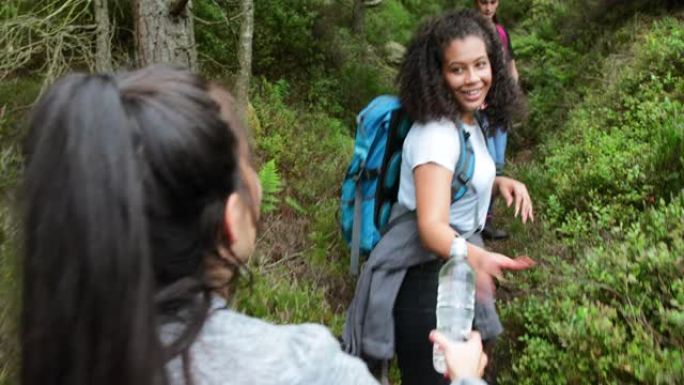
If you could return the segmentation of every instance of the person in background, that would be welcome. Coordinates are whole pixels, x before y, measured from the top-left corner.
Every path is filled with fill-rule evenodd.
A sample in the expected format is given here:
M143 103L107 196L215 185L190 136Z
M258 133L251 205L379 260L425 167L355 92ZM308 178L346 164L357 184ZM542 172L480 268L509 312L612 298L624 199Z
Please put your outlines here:
M518 82L518 73L515 61L515 57L508 31L498 22L496 14L499 4L499 0L474 0L476 9L490 22L490 26L495 30L503 48L504 58L511 76L516 83ZM509 127L501 125L493 127L490 134L487 138L487 145L491 155L493 155L497 171L497 175L503 175L503 171L505 164L505 157L508 135L507 131ZM508 238L508 233L502 229L495 229L491 222L492 218L492 208L490 204L487 221L482 233L483 238L493 240L502 240Z
M237 312L229 305L236 283L254 249L261 196L260 182L252 165L248 137L233 113L233 99L226 91L185 70L163 67L152 67L120 74L75 74L64 77L46 91L34 107L26 141L23 191L24 235L21 384L26 385L67 384L71 385L260 384L378 384L361 361L342 352L338 342L323 325L275 325ZM477 384L482 362L486 362L476 335L468 343L454 344L434 336L446 350L451 377L459 384Z
M408 48L398 78L402 108L413 123L403 144L398 200L393 209L392 218L411 218L396 223L382 237L370 255L359 278L354 298L348 311L343 338L346 350L364 358L374 371L378 361L388 361L396 351L403 385L421 385L444 384L447 380L432 367L433 346L425 338L436 325L438 274L446 260L464 255L476 274L477 286L474 325L487 345L491 346L503 329L495 308L493 292L493 277L500 277L502 270L523 270L535 263L527 257L513 259L485 249L480 232L485 222L492 193L499 192L509 205L514 203L515 213L525 222L534 218L531 199L524 184L513 179L496 175L494 162L487 150L485 135L475 115L485 102L490 106L484 113L494 125L507 125L517 109L518 90L508 70L499 39L487 20L474 10L463 10L434 17L419 27ZM460 129L468 135L474 154L474 174L462 199L452 202L452 182L460 149Z

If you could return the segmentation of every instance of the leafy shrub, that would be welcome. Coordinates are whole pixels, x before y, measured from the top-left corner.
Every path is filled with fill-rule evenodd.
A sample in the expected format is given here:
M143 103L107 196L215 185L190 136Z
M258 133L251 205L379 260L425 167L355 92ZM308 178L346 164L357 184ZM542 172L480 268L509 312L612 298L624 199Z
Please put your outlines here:
M254 32L253 57L253 65L254 73L258 75L268 75L272 79L278 79L287 74L299 74L304 79L306 74L301 72L317 65L322 61L322 43L314 33L314 27L324 0L261 0L255 2L254 18L256 22Z
M308 112L288 107L284 101L289 95L289 84L285 81L280 81L274 84L262 80L257 88L257 93L253 99L262 128L262 132L257 133L256 142L259 156L269 159L275 159L283 178L285 192L306 206L319 203L321 199L336 196L342 176L338 165L351 154L352 140L348 134L348 128L342 125L340 121L331 118L320 112Z
M675 20L668 19L654 24L653 30L638 41L631 51L639 58L616 73L609 71L616 65L612 59L606 62L603 72L609 75L605 92L593 92L571 112L562 132L541 150L545 157L540 171L529 171L541 176L533 186L539 196L547 196L547 207L553 207L548 218L563 234L571 236L577 232L593 233L631 222L639 210L661 198L667 199L684 186L680 172L682 142L681 117L682 103L674 93L684 77L684 71L668 64L677 61L684 43L684 32Z
M512 40L516 57L516 62L519 69L521 84L526 90L530 108L529 121L513 131L513 145L519 147L525 147L529 144L536 143L543 141L546 135L551 135L558 131L565 118L567 107L577 100L578 90L574 87L578 74L577 70L581 55L575 50L557 41L543 38L534 32L527 35L513 35Z
M371 8L366 11L366 21L365 32L368 42L378 47L380 47L388 41L396 41L403 44L407 44L419 20L398 0L385 0L382 4L375 8Z
M591 82L582 101L571 110L558 133L539 149L541 163L520 171L524 180L529 181L533 196L543 197L544 229L561 235L565 245L559 245L550 233L525 245L545 254L539 267L523 277L520 285L528 295L511 300L503 310L502 317L511 333L508 347L512 365L499 376L502 384L676 384L684 382L684 283L682 279L684 268L684 184L681 177L683 128L681 121L684 72L678 63L684 44L684 30L677 19L666 18L649 25L628 51L630 56L611 56L600 65L602 80Z
M600 0L570 0L566 1L544 0L518 0L501 2L500 11L505 26L513 26L511 39L522 86L529 96L530 102L529 122L515 129L511 138L511 147L515 150L543 142L561 128L567 117L566 113L593 87L604 86L598 81L604 56L624 51L634 39L634 32L647 16L643 16L639 13L659 14L667 0L650 2L639 0L616 2L608 2Z
M552 258L556 267L543 269L536 274L544 275L545 286L539 294L515 299L505 308L504 316L510 328L525 331L517 340L518 347L511 372L504 375L502 383L531 384L545 383L554 384L675 384L684 381L684 303L684 281L681 273L684 268L684 221L684 193L668 204L662 202L642 215L628 230L623 240L610 242L598 247L586 249L574 264Z
M472 0L400 0L403 6L413 15L421 15L421 16L437 14L444 11L445 9L449 9L457 7L472 7L473 4Z
M289 82L282 80L273 84L261 78L254 89L252 101L260 122L259 130L255 132L256 152L262 165L261 179L270 192L266 196L262 232L256 253L263 257L252 263L254 283L251 289L240 289L238 296L239 307L250 314L282 322L316 321L324 323L339 332L342 326L344 305L339 299L339 293L347 293L349 284L343 271L346 261L341 255L340 236L336 218L338 193L342 177L340 165L346 163L352 152L352 141L347 128L340 121L320 112L288 106L285 102L291 92ZM275 196L277 189L273 188L275 179L282 183L282 190Z
M310 86L308 99L312 107L325 113L344 121L346 125L352 126L356 115L369 101L376 96L395 92L392 84L395 72L393 69L385 67L379 62L379 58L374 58L365 62L361 60L349 60L338 70L333 79L328 76L321 76Z
M195 37L198 48L199 60L204 73L217 74L223 74L227 72L238 72L238 61L237 57L239 34L239 11L238 2L223 2L220 6L217 1L209 0L193 1L193 11L195 18Z

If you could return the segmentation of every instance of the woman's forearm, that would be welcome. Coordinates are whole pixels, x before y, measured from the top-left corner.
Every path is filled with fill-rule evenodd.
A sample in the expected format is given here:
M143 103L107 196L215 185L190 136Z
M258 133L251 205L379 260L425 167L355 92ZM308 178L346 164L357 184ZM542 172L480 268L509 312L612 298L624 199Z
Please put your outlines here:
M455 236L459 235L456 231L447 224L443 223L420 223L419 220L418 227L419 235L423 246L429 251L446 260L450 258L450 250ZM467 242L468 252L467 259L471 266L476 266L486 252L483 248Z
M449 259L449 255L452 241L457 234L449 225L448 223L438 222L421 223L420 216L418 219L418 230L422 245L429 251L446 260Z

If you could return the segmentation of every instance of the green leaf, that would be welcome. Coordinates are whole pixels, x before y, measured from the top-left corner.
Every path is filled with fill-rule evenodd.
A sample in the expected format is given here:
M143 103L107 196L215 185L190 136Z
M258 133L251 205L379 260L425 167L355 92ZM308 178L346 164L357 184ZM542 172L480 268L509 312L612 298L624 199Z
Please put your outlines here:
M276 163L274 159L271 159L263 165L258 174L261 183L263 196L261 209L264 214L270 213L276 209L279 202L278 194L282 189L282 181L278 171Z

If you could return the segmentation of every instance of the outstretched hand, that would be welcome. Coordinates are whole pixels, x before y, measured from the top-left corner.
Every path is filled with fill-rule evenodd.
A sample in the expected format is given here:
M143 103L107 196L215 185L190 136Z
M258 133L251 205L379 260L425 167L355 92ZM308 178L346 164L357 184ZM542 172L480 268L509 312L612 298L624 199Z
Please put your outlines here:
M521 256L514 258L510 258L502 254L481 249L482 253L473 266L476 276L476 282L478 299L483 302L493 299L495 288L494 279L503 280L503 270L518 271L528 269L534 266L536 262L528 256Z
M526 187L523 183L511 178L500 176L495 178L495 182L498 190L509 208L515 202L515 211L514 216L516 217L520 214L523 223L526 223L528 219L534 222L534 216L532 202Z

